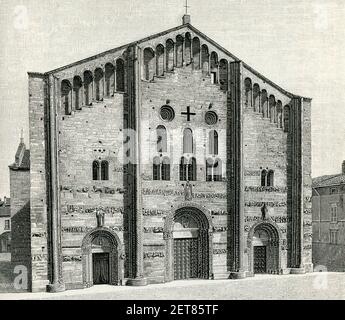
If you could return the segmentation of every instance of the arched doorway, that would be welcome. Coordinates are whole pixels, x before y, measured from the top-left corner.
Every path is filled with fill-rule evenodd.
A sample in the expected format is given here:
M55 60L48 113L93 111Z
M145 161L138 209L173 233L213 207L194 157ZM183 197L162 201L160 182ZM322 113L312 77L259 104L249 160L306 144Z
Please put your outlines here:
M249 242L251 259L250 270L255 274L269 273L280 274L280 239L279 232L276 226L273 225L273 223L267 221L256 224L252 229L249 235Z
M167 263L167 274L168 280L193 279L209 279L212 273L211 268L212 264L211 261L212 257L211 252L212 241L211 224L210 218L205 215L205 213L196 207L189 206L177 209L167 220L165 237L167 241L167 250L168 254Z
M99 284L104 284L119 285L121 282L122 274L121 270L122 270L120 255L121 247L119 237L113 232L105 228L96 228L87 234L83 240L82 249L83 271L83 283L84 287L88 287Z

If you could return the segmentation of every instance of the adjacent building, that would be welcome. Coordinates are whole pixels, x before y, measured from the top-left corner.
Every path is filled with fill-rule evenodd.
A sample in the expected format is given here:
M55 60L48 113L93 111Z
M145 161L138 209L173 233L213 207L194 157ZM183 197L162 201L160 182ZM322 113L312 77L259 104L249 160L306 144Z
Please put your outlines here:
M244 278L260 273L284 274L312 272L311 165L310 109L311 99L290 93L268 79L191 25L190 16L185 14L182 25L45 73L29 72L30 168L21 171L19 163L10 168L13 179L11 188L28 188L20 194L11 191L11 197L16 198L14 214L24 218L13 221L13 229L22 231L13 244L13 259L27 266L31 275L30 290L59 291L105 283L115 285L143 285L190 278L211 279ZM25 158L24 146L19 153Z
M6 254L10 253L11 249L11 221L10 202L10 198L6 198L5 196L3 202L0 198L0 254L6 253Z
M313 262L316 267L321 270L336 271L345 271L345 161L343 161L341 173L332 175L326 175L313 179L313 196L312 200L313 222Z

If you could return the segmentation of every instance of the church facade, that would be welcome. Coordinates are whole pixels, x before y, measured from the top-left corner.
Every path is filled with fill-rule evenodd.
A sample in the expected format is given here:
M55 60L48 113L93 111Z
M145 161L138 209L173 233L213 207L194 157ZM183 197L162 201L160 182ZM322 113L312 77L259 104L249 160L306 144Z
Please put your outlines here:
M25 263L29 266L31 291L58 291L104 283L115 285L143 285L190 278L211 279L243 278L260 273L282 274L311 272L311 154L310 117L311 99L289 93L237 58L191 25L190 16L185 15L180 26L46 73L29 73L30 165L30 237Z

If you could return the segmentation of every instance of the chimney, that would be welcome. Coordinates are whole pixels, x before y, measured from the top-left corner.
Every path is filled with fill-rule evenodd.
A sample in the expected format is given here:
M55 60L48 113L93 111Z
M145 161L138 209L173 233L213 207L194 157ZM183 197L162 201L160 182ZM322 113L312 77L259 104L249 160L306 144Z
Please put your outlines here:
M345 175L345 159L342 163L342 174Z
M184 14L183 17L182 21L184 26L184 24L190 24L191 22L191 16L188 14Z

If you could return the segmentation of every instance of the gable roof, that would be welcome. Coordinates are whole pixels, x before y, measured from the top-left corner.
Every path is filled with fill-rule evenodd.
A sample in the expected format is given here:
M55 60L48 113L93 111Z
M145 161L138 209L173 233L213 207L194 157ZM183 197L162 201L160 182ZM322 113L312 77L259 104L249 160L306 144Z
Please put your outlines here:
M315 188L325 187L334 186L342 184L345 184L345 175L343 174L337 174L333 175L326 175L314 178L312 181L312 187Z
M119 50L124 49L130 46L139 44L144 42L167 34L171 32L179 30L186 27L213 45L218 49L236 61L241 61L241 60L226 49L213 40L196 28L189 23L187 23L166 30L127 44L108 50L92 56L72 63L52 70L43 74L48 75L59 72L74 66L88 61L93 60L108 54L114 53ZM289 97L300 97L287 91L272 81L267 78L244 62L242 60L243 66L251 72L273 87ZM311 98L304 98L311 100ZM29 72L30 75L33 72Z

